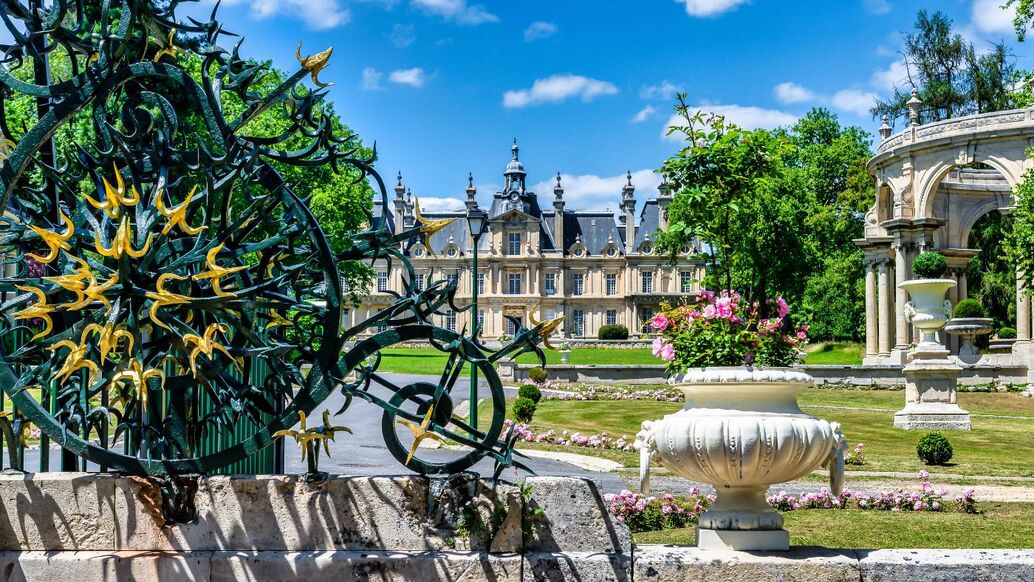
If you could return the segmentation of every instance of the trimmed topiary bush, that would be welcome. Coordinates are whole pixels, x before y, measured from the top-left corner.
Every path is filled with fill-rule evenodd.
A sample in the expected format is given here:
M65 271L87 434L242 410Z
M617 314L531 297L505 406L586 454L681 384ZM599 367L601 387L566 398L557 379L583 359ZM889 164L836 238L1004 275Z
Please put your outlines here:
M514 418L521 423L529 423L533 417L537 406L535 402L529 398L523 397L519 397L513 401L512 407Z
M985 310L978 300L969 298L971 299L964 299L957 304L954 310L953 317L957 319L966 318L981 318L985 317Z
M916 450L918 458L928 465L942 465L948 462L953 456L953 450L949 441L943 434L936 432L932 432L925 435L919 439Z
M531 381L540 384L545 382L547 378L547 374L545 370L541 367L536 366L532 368L528 371L528 376Z
M528 398L537 404L540 400L542 396L541 390L535 384L523 384L518 391L518 397Z
M913 261L912 266L912 271L916 278L927 279L933 279L940 278L947 269L947 261L945 257L939 253L934 251L927 251L919 254Z
M1016 339L1017 335L1016 329L1011 327L1003 327L999 329L998 334L998 339Z
M626 326L619 324L608 324L600 327L598 333L598 339L603 340L626 340L629 336L629 331Z

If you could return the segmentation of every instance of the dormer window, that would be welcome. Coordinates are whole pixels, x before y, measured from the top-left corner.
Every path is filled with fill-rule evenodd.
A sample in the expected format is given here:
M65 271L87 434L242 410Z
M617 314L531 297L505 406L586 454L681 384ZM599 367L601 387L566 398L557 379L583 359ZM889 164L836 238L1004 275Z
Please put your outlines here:
M457 256L458 252L457 248L455 247L449 247L446 252L446 255L451 258Z
M412 250L412 254L413 256L418 258L423 256L424 255L424 251L422 247L420 246L415 246Z
M521 242L522 240L521 233L516 232L508 233L508 254L514 256L521 255Z

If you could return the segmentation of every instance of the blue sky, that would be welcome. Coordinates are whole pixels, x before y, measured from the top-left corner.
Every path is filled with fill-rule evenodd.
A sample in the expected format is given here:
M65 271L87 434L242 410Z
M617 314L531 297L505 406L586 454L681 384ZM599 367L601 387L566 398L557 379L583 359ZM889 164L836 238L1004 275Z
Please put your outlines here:
M379 170L387 179L402 170L405 182L427 207L448 207L463 197L467 173L473 172L482 202L500 185L512 138L518 138L529 181L540 194L551 194L554 174L562 172L570 209L616 208L626 169L633 172L639 200L654 193L658 178L651 172L679 146L662 136L671 114L674 90L686 91L689 101L748 127L769 127L790 123L814 105L828 106L846 122L874 131L877 126L865 112L876 95L885 96L905 79L898 51L920 8L945 10L962 34L982 47L989 40L1007 39L1019 67L1032 67L1033 44L1015 42L1008 13L999 8L1002 0L650 0L597 2L525 0L518 2L451 0L224 0L219 14L227 29L246 36L243 54L295 70L294 51L299 40L304 40L303 54L334 46L335 52L321 79L334 82L330 95L340 115L368 144L377 141L380 155ZM186 6L183 14L205 12L210 6Z

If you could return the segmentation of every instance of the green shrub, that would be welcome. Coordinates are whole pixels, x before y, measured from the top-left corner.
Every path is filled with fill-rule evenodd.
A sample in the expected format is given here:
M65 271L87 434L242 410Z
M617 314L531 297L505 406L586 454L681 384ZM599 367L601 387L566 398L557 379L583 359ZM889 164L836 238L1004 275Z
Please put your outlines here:
M937 252L931 251L927 251L919 254L913 261L912 266L912 271L917 278L939 278L947 269L947 261L945 257Z
M529 398L523 397L519 397L513 401L512 407L514 417L518 422L527 423L531 421L534 415L537 406L535 402Z
M518 397L528 398L537 404L540 400L542 396L541 390L535 384L523 384L518 391Z
M931 432L920 438L917 444L916 451L919 458L927 465L942 465L948 462L952 458L953 450L949 441L943 434L936 432Z
M603 340L626 340L629 336L629 331L626 326L619 324L608 324L600 327L598 333L598 339Z
M960 301L955 307L953 315L954 318L981 318L985 317L985 311L980 302L971 298Z
M544 383L547 379L547 374L545 370L541 367L536 366L528 370L528 376L531 381L539 384Z
M1003 339L1016 339L1017 335L1016 329L1011 327L1001 327L998 332L998 338Z

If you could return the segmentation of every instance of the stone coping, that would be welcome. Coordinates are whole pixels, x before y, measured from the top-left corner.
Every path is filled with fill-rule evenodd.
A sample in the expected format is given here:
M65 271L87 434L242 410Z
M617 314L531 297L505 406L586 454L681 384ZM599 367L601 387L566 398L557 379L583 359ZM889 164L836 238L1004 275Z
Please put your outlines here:
M0 568L6 580L40 582L58 580L130 580L145 582L168 580L203 582L285 580L347 580L476 582L559 581L744 582L876 582L955 581L1020 582L1034 579L1034 550L842 550L800 546L788 552L703 551L693 547L638 546L633 557L589 552L530 552L526 554L442 551L412 552L364 551L228 551L196 552L86 551L74 552L0 551Z
M557 552L591 552L629 556L632 538L626 526L611 517L598 487L590 480L559 477L529 477L524 481L532 490L527 499L513 484L491 482L466 473L440 487L421 476L369 477L331 476L321 484L307 484L303 478L289 475L217 476L199 478L195 503L198 518L192 523L165 524L161 493L155 480L111 474L57 472L0 476L0 550L53 551L427 551L465 550L500 552L534 551ZM528 527L533 515L535 527Z

